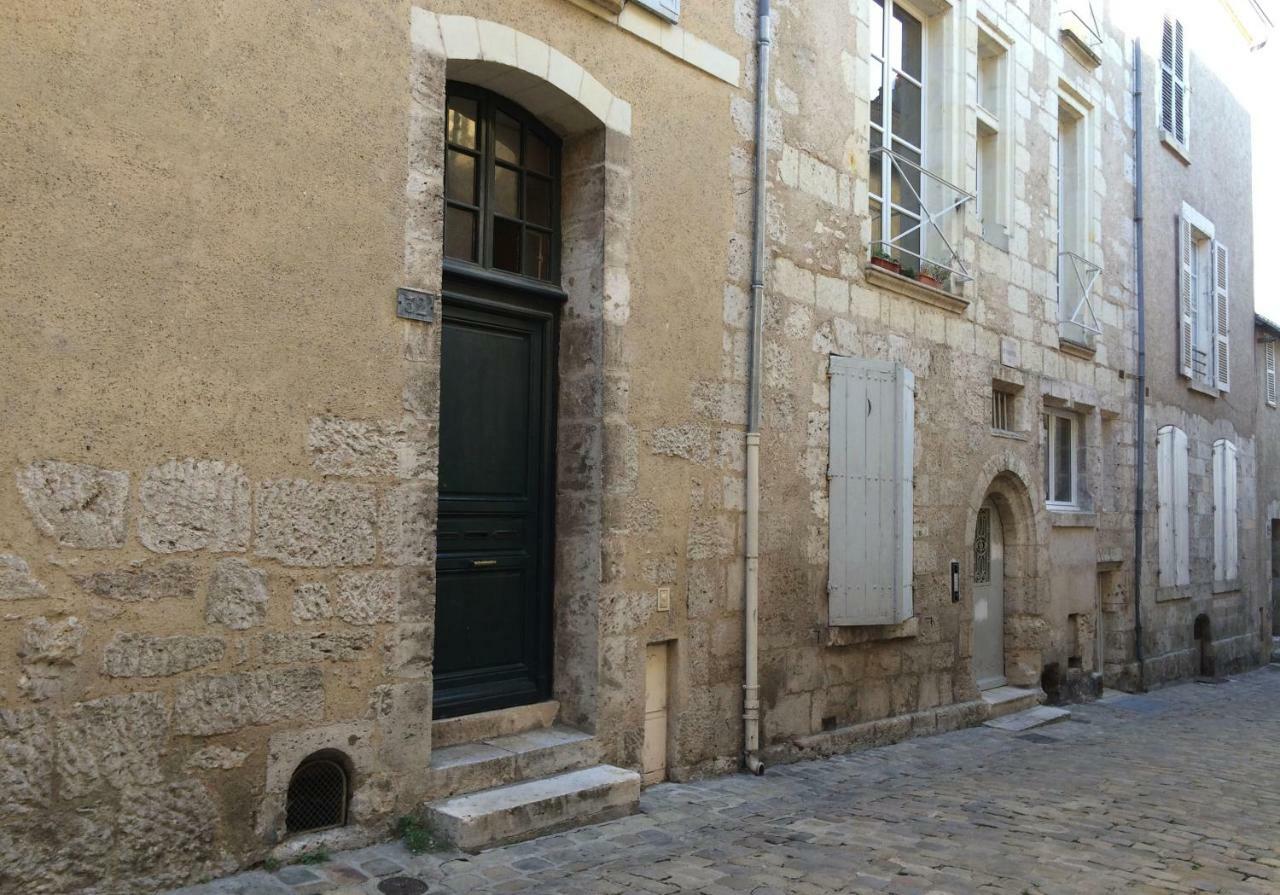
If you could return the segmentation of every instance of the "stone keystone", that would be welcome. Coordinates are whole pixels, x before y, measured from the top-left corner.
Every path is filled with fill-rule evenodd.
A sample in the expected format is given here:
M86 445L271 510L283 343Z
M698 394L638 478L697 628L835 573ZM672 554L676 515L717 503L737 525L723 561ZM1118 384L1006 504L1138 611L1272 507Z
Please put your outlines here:
M64 546L83 548L113 548L123 546L126 530L126 509L129 491L129 476L128 472L105 469L90 465L47 460L33 463L17 472L17 486L26 507L38 529Z

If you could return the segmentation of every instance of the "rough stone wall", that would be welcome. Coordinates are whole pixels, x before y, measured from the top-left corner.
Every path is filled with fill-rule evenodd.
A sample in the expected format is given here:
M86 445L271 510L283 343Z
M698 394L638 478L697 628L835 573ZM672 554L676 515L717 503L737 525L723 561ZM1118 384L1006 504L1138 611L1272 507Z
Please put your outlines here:
M1175 151L1160 139L1159 125L1160 16L1153 14L1134 23L1134 34L1142 39L1144 84L1146 231L1145 237L1147 374L1150 394L1147 410L1147 519L1157 518L1155 434L1160 425L1176 425L1187 434L1190 456L1191 586L1172 590L1159 588L1157 528L1149 525L1144 551L1143 624L1147 682L1151 685L1200 673L1199 647L1194 637L1194 620L1203 613L1209 615L1217 670L1222 674L1266 660L1262 634L1269 626L1262 614L1270 604L1262 552L1261 432L1257 427L1261 367L1254 362L1251 128L1248 114L1241 104L1238 79L1246 76L1237 59L1246 49L1227 18L1203 4L1172 4L1171 11L1182 18L1188 38L1191 136L1188 154ZM1231 391L1193 387L1181 376L1178 343L1178 221L1183 201L1212 222L1215 237L1230 248ZM1212 444L1218 438L1230 439L1239 449L1240 580L1238 589L1213 593L1213 537ZM1133 644L1126 653L1133 662Z
M979 13L1010 39L1016 116L1014 212L1007 251L983 240L972 212L960 228L961 254L974 275L958 313L880 288L863 273L871 227L867 219L868 21L865 3L821 11L785 5L778 8L772 97L776 150L771 157L770 272L764 353L762 664L765 740L783 757L796 737L976 699L970 652L973 528L978 507L987 494L998 497L1012 557L1006 587L1006 656L1011 682L1036 685L1046 664L1067 665L1094 630L1099 569L1117 560L1126 538L1132 438L1124 370L1132 366L1131 215L1131 131L1125 115L1127 76L1122 49L1113 36L1101 67L1087 70L1063 50L1046 5L1029 17L1017 3L960 5L930 21L930 38L959 73L975 70ZM827 357L835 353L903 362L916 374L915 625L853 634L826 627L828 464ZM1062 349L1057 321L1054 150L1060 81L1092 104L1093 219L1089 232L1106 270L1095 292L1102 331L1091 357ZM1044 404L1071 406L1085 417L1087 513L1069 516L1044 511L1040 416ZM947 120L960 131L939 141L938 174L974 188L973 124L972 113ZM1017 389L1017 438L992 433L990 400L993 379ZM972 106L975 87L969 75L935 82L932 103ZM726 364L735 355L730 337L743 333L742 293L726 291ZM962 601L950 601L948 561L962 561ZM734 117L745 136L750 116L746 108ZM1085 651L1083 672L1094 671L1092 651Z

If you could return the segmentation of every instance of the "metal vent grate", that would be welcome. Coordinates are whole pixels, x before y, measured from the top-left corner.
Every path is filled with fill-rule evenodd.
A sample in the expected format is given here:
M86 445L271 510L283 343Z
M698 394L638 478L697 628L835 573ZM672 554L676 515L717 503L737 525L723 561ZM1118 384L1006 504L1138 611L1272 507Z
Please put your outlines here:
M286 828L289 833L320 830L344 825L346 821L348 786L347 772L340 762L331 757L311 757L302 762L292 776L287 795Z

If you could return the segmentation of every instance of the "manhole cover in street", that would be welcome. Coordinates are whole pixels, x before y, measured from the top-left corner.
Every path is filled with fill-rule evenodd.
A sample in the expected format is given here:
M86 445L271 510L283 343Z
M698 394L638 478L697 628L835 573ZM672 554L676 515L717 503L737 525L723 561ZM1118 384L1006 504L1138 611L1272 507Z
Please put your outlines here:
M429 890L427 884L418 879L402 876L394 876L382 880L378 885L378 890L386 895L421 895Z

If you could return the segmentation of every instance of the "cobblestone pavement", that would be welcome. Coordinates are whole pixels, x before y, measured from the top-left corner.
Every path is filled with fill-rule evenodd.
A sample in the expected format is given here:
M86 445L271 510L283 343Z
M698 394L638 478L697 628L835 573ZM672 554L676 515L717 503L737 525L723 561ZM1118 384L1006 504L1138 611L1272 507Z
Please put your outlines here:
M1190 683L1140 696L1119 696L1072 709L1072 719L1018 735L980 727L824 760L771 768L762 779L738 775L689 784L665 784L645 790L638 816L471 856L449 853L413 857L397 844L338 854L328 864L244 874L182 891L182 895L335 895L423 892L402 877L424 881L430 893L734 893L927 893L1280 892L1280 668L1248 673L1220 686Z

